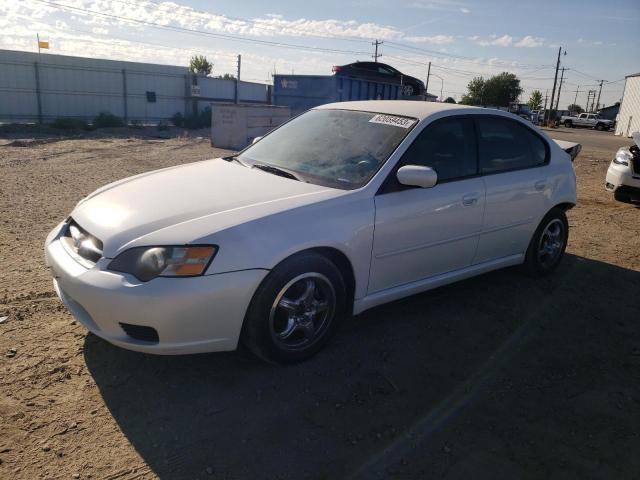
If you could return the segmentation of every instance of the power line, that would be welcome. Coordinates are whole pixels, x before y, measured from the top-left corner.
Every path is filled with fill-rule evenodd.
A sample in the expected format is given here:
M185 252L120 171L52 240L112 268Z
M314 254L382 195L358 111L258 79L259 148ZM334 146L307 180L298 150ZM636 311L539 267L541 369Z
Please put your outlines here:
M75 11L102 17L118 19L157 28L191 34L198 35L203 35L215 38L219 38L233 40L241 42L262 44L282 48L301 50L316 51L326 53L342 53L362 55L368 54L368 52L351 50L347 50L319 47L256 39L241 37L234 35L209 32L201 30L169 25L164 25L149 21L100 12L88 9L55 3L45 0L32 0L58 9Z
M461 61L471 62L475 64L481 64L493 67L500 67L533 68L548 68L552 67L551 65L541 64L534 65L532 64L521 64L517 62L512 62L508 60L500 60L492 62L486 62L466 56L437 51L415 46L403 44L389 40L387 40L388 47L400 50L408 51L411 53L424 55L426 53L432 56L447 58L452 58Z
M251 24L252 28L260 29L276 34L278 33L270 26L258 24L255 20L239 17L230 16L225 14L218 14L188 6L188 8L194 12L207 15L219 17L226 19L243 22ZM311 34L305 28L292 25L288 25L286 29L300 32L302 37L310 37L328 39L336 39L353 42L368 43L371 39L359 38L352 38L343 36L333 35L328 36L326 35ZM124 0L110 0L123 4L141 6L147 6L140 3L134 3ZM172 3L170 2L160 2L152 0L144 0L144 2L153 4L158 7L162 7L164 3Z

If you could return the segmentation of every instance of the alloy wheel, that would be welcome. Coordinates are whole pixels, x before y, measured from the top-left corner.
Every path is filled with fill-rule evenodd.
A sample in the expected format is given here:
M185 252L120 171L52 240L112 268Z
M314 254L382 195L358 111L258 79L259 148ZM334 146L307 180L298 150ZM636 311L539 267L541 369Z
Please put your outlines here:
M334 314L336 306L336 295L333 285L324 275L314 272L310 272L298 276L291 280L280 290L273 303L270 311L269 322L270 332L273 340L282 348L289 350L298 350L307 348L314 344L328 328Z
M564 247L565 237L564 226L561 220L556 218L549 222L541 234L538 246L538 259L541 265L545 268L553 266L560 256Z

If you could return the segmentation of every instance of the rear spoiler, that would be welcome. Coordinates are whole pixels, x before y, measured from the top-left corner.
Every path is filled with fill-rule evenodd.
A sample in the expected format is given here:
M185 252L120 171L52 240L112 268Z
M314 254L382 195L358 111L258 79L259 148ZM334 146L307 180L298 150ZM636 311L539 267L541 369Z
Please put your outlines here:
M582 148L581 144L561 140L557 140L553 139L564 151L570 155L572 163L580 152Z

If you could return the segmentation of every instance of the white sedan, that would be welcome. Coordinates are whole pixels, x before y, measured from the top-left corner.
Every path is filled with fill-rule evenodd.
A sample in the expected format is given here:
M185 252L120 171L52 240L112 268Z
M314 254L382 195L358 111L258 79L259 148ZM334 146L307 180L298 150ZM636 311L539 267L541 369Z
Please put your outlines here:
M576 204L576 183L570 155L530 123L506 112L464 106L410 101L363 101L324 105L296 117L236 155L149 172L107 185L80 201L69 217L52 230L46 241L46 260L53 273L55 290L74 316L90 331L117 346L150 353L173 354L235 350L240 341L262 358L287 362L309 358L328 341L341 319L381 304L499 268L521 264L530 275L541 276L555 270L563 255L569 234L565 211Z

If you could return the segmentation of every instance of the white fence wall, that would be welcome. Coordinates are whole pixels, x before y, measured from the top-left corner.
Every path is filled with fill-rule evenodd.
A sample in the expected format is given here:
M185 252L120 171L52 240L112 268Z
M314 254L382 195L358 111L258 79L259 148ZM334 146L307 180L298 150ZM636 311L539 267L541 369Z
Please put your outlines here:
M626 77L623 97L616 123L616 130L614 134L629 137L635 132L640 131L640 74Z
M269 85L240 81L236 89L236 81L193 76L185 67L86 58L16 51L0 50L0 122L47 122L59 117L73 117L89 120L101 112L106 111L127 119L151 122L168 119L178 111L188 117L193 111L193 104L201 111L211 103L235 101L237 92L239 102L269 103ZM191 85L195 81L200 87L200 96L191 97ZM147 97L147 92L155 93L155 102Z

